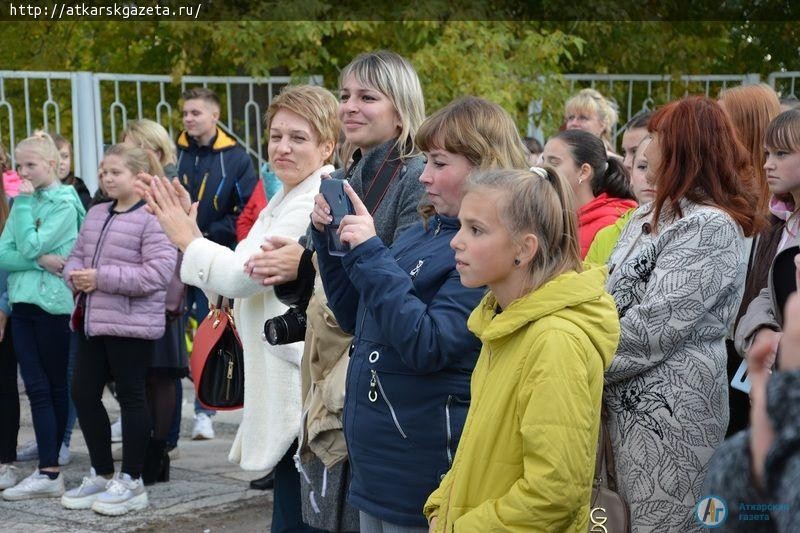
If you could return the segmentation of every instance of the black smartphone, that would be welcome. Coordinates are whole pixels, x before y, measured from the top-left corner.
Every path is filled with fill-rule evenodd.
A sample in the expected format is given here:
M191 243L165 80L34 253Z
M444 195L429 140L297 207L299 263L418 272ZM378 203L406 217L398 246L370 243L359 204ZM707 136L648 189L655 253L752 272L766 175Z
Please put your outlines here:
M345 216L355 214L352 203L344 190L344 180L336 179L325 179L321 181L320 192L325 198L330 208L330 214L333 220L325 228L327 239L329 254L336 256L344 256L350 249L350 245L340 241L337 231L342 220Z

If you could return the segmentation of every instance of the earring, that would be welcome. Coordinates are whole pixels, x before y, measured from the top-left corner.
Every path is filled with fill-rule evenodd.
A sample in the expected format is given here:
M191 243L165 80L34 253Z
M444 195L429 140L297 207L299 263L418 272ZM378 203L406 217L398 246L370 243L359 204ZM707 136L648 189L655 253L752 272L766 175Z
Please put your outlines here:
M514 261L514 265L519 266L520 264L520 262L519 258L515 258Z
M584 179L579 177L578 182L579 187L582 184L583 180Z

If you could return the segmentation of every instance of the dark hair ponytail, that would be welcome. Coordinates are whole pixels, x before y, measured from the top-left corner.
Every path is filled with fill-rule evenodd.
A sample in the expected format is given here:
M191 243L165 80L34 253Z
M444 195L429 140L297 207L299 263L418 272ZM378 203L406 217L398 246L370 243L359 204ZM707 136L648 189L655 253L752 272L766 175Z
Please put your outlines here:
M610 196L616 198L631 199L635 199L630 184L630 179L627 171L623 166L622 161L615 157L608 157L606 163L605 171L599 177L595 175L591 182L593 196L597 196L605 192Z
M615 157L608 157L605 146L601 139L592 134L582 130L574 129L559 133L554 138L566 143L577 167L587 163L592 169L591 187L593 195L597 196L605 192L614 198L635 199L630 186L630 182L627 170L622 166L622 161Z

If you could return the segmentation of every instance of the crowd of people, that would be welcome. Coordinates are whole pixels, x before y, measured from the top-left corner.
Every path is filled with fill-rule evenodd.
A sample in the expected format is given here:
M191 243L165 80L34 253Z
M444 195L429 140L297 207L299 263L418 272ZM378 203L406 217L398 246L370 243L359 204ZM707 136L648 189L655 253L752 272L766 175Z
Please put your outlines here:
M258 175L246 150L219 126L220 98L204 87L183 94L183 131L174 144L162 126L149 120L132 121L101 161L95 197L71 171L70 142L40 131L15 145L15 170L0 146L3 187L0 204L0 482L5 501L57 496L65 507L116 516L148 507L147 485L169 480L170 454L177 448L182 379L189 375L186 333L220 296L230 300L243 348L245 380L243 417L227 459L247 470L271 472L255 486L274 486L271 531L447 532L613 530L593 501L600 484L618 492L632 531L700 531L720 518L700 504L711 495L726 505L726 526L746 531L790 531L799 512L796 395L800 352L800 300L794 295L800 279L800 111L763 84L725 89L718 99L692 95L637 114L621 128L620 154L616 153L617 106L594 89L584 89L565 102L563 127L543 144L521 137L508 111L484 98L464 95L426 117L422 85L410 61L391 51L360 54L340 73L338 94L310 85L288 85L271 102L265 116L269 162ZM79 486L66 488L60 470L69 463L70 436L76 417L88 447L92 468ZM18 370L29 398L36 442L18 451ZM196 402L193 438L213 438L213 412ZM342 180L340 202L350 207L343 219L323 193L326 180ZM122 415L113 425L101 398L111 381ZM756 504L770 508L755 525L739 513ZM116 472L111 442L121 432L123 462ZM38 467L26 477L14 462L38 456ZM286 327L272 338L264 323L277 317Z

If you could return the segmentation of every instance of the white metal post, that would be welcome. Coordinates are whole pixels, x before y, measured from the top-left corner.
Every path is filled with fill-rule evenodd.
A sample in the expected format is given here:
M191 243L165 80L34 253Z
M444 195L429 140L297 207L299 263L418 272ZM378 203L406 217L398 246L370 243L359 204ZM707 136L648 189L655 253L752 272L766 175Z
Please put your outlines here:
M93 76L91 72L78 72L72 80L73 88L73 95L77 95L76 106L73 110L73 119L76 124L73 136L79 140L76 144L79 151L76 163L76 174L81 177L93 195L98 186L96 172L98 167L100 152L102 145L102 132L98 131L95 119L95 92Z

